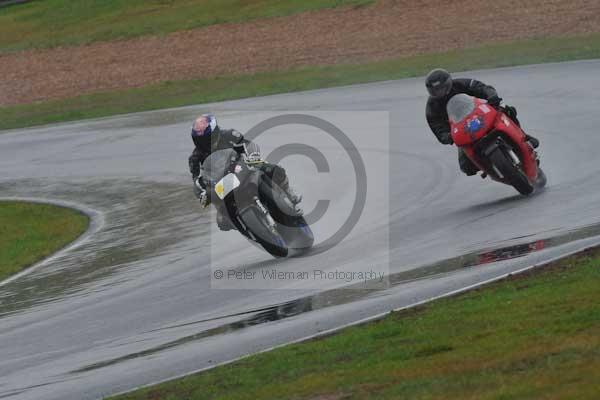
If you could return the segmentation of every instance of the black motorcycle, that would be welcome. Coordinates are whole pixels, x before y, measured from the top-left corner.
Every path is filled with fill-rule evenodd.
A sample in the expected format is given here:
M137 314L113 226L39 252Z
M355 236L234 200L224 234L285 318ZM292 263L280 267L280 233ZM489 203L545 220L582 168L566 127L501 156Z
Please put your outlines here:
M204 180L212 203L224 217L229 219L239 232L252 242L257 244L276 257L287 257L291 252L309 249L313 245L314 237L302 214L298 212L286 193L260 169L260 164L265 162L258 157L249 157L232 149L214 151L202 164Z

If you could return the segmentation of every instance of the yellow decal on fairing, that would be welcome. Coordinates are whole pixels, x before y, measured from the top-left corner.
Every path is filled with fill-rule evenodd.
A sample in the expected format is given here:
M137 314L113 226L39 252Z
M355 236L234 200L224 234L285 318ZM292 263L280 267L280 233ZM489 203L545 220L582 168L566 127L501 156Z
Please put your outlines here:
M222 179L215 187L215 189L214 189L219 198L222 199L225 197L224 194L224 185Z

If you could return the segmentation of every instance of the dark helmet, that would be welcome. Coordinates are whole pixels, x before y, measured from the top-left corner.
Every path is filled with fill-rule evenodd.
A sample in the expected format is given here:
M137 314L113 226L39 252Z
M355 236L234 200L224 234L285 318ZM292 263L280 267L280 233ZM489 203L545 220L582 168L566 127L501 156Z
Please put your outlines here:
M441 98L447 96L450 92L452 88L452 78L448 71L441 69L434 69L427 75L425 84L428 92L431 97L437 98Z

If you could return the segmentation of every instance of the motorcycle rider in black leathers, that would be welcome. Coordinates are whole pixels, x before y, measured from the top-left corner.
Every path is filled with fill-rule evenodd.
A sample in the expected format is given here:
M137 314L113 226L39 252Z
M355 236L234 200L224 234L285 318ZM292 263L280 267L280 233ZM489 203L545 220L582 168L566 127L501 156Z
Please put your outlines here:
M474 79L453 79L447 71L442 69L434 69L426 76L426 86L429 96L426 107L426 117L428 124L440 143L445 144L453 144L446 107L449 100L456 94L463 93L478 98L486 100L489 104L495 108L500 108L500 104L502 100L498 95L497 91L492 87ZM459 148L458 152L459 164L460 168L466 175L471 176L476 174L479 170L466 155L463 150ZM517 112L515 108L510 106L504 105L501 110L519 126L521 125L517 118ZM540 142L535 138L526 134L527 140L533 148L537 148Z
M219 127L215 116L206 113L197 118L193 124L191 134L195 147L188 161L194 184L194 192L204 208L210 204L210 198L206 189L206 185L201 176L201 165L208 156L214 151L231 148L240 154L245 153L251 142L243 137L241 133L233 129L226 130ZM284 190L295 206L301 201L301 196L297 195L290 186L285 170L278 165L262 162L259 167L276 184ZM222 210L217 209L217 224L221 230L229 230L236 228L227 216L223 215ZM261 155L253 153L247 156L258 157ZM297 212L302 213L300 209L296 208Z

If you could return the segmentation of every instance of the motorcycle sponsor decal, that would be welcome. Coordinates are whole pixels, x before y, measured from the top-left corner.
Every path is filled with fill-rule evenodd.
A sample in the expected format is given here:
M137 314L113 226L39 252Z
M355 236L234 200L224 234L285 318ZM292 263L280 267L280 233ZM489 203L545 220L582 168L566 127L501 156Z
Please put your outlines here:
M482 118L478 116L468 120L466 124L465 129L468 133L475 133L482 129L484 126L484 122Z
M480 110L485 114L489 113L491 111L490 107L489 107L485 104L481 104L479 107Z
M504 115L503 114L502 119L501 117L503 123L508 127L510 126L510 122L508 118Z
M218 197L222 200L232 191L240 185L240 181L235 175L230 173L221 179L215 186L214 190Z
M256 199L256 203L260 210L265 214L269 214L267 210L260 201L259 199Z
M215 191L219 197L221 199L225 198L224 193L224 186L221 180L215 187Z

